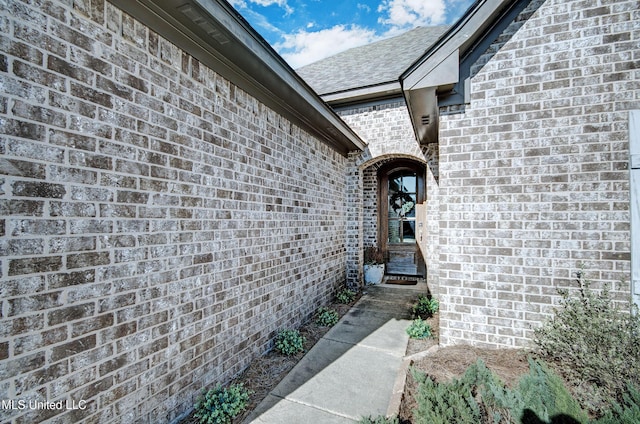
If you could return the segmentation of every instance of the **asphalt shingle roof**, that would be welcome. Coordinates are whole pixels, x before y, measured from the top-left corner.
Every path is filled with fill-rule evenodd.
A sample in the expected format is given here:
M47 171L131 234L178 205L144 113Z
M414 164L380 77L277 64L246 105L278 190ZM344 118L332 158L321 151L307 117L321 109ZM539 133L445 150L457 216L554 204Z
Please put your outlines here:
M362 46L350 49L314 63L298 68L297 72L318 94L322 95L391 82L396 82L401 74L412 64L425 53L428 48L437 41L442 34L449 28L448 26L417 27L400 35Z

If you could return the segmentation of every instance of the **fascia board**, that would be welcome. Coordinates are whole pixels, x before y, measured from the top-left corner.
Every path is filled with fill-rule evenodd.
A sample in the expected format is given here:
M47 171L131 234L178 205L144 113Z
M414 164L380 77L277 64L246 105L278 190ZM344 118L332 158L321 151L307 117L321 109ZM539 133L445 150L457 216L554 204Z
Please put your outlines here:
M364 87L338 92L323 94L320 96L324 101L332 105L338 105L350 103L356 103L371 100L397 96L401 96L401 87L398 81L391 82L368 87Z
M344 155L353 150L363 150L367 144L324 102L249 25L227 2L220 0L194 0L186 2L179 0L109 0L114 5L143 23L202 62L222 76L306 130L318 137ZM200 13L203 20L193 18L195 13Z
M457 49L452 52L440 62L436 64L433 68L414 84L407 87L410 90L416 90L429 87L439 87L457 83L459 80L460 63L459 65L459 50Z
M468 47L474 44L477 38L482 36L487 27L491 25L492 20L511 0L478 0L452 29L448 32L421 58L415 63L400 77L404 90L409 90L414 87L424 87L421 81L428 81L428 75L436 71L440 65L450 60L453 52L458 52L458 62L460 52L464 52Z

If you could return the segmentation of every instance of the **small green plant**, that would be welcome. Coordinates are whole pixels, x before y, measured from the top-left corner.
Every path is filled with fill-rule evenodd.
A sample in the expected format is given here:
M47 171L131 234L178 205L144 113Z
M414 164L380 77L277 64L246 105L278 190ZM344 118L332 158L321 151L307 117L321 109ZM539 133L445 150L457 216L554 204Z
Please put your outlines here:
M418 407L414 412L414 422L418 424L479 423L509 424L514 423L538 423L542 424L557 423L586 423L588 419L586 414L564 386L561 379L542 363L534 360L529 361L530 372L522 377L514 389L510 389L493 373L488 369L481 359L467 368L461 379L453 379L448 382L436 383L425 374L412 369L413 378L418 384L418 390L415 399Z
M282 330L277 334L275 342L275 347L277 351L285 355L290 356L294 355L304 350L304 345L305 339L298 330L284 329L286 330Z
M425 374L412 368L412 376L418 383L418 389L415 399L418 406L414 411L414 423L419 424L448 424L452 423L463 424L473 424L480 423L482 414L480 407L474 396L477 390L477 386L493 377L480 360L467 369L461 379L455 379L445 383L437 383Z
M338 312L332 309L324 307L320 307L316 312L316 317L315 321L317 325L322 326L326 326L330 327L334 325L338 322L339 318Z
M375 417L371 416L361 418L358 422L360 424L400 424L399 418L395 417L391 417L391 418L380 415L380 416Z
M336 298L337 302L343 304L348 304L352 302L355 298L356 294L354 291L347 289L342 289L337 293Z
M227 424L232 422L232 419L245 410L248 404L251 392L244 388L243 384L236 384L225 388L218 386L214 389L205 392L199 397L195 407L195 416L199 421L200 424Z
M412 322L410 326L406 330L406 331L410 338L421 339L433 337L432 333L432 329L430 325L425 321L420 318L415 318Z
M423 295L419 295L417 302L413 307L412 311L415 317L419 317L423 319L429 318L439 311L439 303L437 299L429 297Z
M588 423L588 417L579 404L571 395L565 386L561 378L542 362L529 359L529 373L521 377L516 388L512 390L505 387L499 390L489 387L484 390L483 399L489 400L493 399L492 406L509 410L509 416L517 418L521 422L533 422L526 417L536 417L543 422L556 422L557 417L571 417L566 422L577 423ZM491 397L486 392L490 391L494 394L501 392L502 396Z

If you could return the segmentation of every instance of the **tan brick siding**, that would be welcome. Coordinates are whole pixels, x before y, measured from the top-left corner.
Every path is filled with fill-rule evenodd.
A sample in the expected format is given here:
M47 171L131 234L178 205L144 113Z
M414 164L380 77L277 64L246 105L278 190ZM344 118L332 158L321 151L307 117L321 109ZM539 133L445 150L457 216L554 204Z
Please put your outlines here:
M575 274L584 264L586 277L600 285L610 283L620 301L629 299L629 211L627 110L640 107L640 80L637 65L640 40L638 5L636 1L605 1L596 7L591 2L547 0L506 44L501 38L501 48L471 80L471 103L461 112L442 115L440 130L440 283L442 292L441 341L445 345L463 342L492 346L523 346L529 343L533 330L558 302L557 289L575 286Z
M0 312L0 400L87 401L85 410L0 410L0 420L20 423L53 420L60 422L171 422L189 410L203 386L225 382L267 349L276 330L300 324L346 280L345 211L347 159L293 125L106 1L83 2L3 2L0 6L0 170Z

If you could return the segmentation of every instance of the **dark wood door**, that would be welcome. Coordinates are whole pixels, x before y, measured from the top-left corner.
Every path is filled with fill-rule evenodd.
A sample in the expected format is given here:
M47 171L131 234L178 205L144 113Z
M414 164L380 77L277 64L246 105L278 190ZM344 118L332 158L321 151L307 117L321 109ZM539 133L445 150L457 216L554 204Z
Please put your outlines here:
M386 262L386 273L393 275L424 275L424 264L418 243L421 229L416 206L424 201L424 167L418 163L408 162L400 162L384 167L379 174L380 194L379 223L381 248L385 252Z

